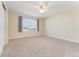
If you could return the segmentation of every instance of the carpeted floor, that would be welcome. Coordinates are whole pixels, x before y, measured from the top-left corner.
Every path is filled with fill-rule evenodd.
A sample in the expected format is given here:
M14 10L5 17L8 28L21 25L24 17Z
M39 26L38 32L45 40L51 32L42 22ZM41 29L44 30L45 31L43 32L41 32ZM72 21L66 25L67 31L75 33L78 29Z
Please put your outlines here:
M74 57L79 56L79 44L78 43L74 43L72 42L59 39L47 37L45 36L40 36L38 37L24 38L20 39L10 40L9 44L5 47L3 52L1 56L4 57L67 57L65 56L70 57Z

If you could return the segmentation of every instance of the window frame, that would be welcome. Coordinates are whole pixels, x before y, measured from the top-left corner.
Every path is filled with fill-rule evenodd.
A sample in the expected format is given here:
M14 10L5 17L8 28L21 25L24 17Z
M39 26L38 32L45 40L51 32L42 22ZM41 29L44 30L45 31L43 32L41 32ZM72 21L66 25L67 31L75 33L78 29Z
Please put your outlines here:
M37 26L35 31L22 31L22 23L24 23L22 21L23 20L23 17L22 16L19 16L19 23L18 26L19 28L18 28L18 32L39 32L39 19L36 19L37 22L37 24L36 23ZM32 20L32 19L29 18L26 18ZM25 18L25 17L24 18ZM34 19L33 20L34 20Z

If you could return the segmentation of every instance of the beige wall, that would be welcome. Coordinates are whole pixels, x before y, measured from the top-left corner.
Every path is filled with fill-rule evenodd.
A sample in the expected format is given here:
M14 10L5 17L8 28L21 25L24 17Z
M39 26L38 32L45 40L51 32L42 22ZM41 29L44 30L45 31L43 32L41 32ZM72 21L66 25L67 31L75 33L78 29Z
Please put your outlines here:
M46 28L45 32L46 30L46 35L52 37L54 37L66 40L77 42L79 42L79 9L74 8L74 9L69 10L64 12L61 12L57 14L52 16L45 20L45 30ZM77 6L77 8L78 8L78 7Z
M74 27L74 40L78 41L79 43L79 7L75 8L74 12L75 10L74 14L75 18L74 19L75 26Z
M10 10L9 11L9 23L8 21L9 25L8 23L9 27L8 29L9 39L13 39L20 38L29 37L36 36L43 35L44 31L43 30L44 26L43 28L43 21L45 20L41 19L39 20L40 24L39 29L41 30L38 32L18 32L18 16L23 16L23 15L20 14L16 12L14 12ZM28 17L26 16L24 16L24 17ZM31 18L31 17L30 16L30 18Z

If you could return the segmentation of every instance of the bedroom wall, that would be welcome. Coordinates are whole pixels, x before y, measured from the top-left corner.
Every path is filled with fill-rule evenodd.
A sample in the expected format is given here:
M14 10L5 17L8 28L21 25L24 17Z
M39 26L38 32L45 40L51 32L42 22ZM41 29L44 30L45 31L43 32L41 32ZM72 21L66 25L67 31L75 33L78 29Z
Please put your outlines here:
M44 35L44 34L51 37L54 37L66 40L75 42L79 42L79 8L77 7L73 8L72 9L57 13L53 15L48 18L44 19L40 19L40 31L38 32L18 32L18 16L22 16L22 14L20 14L11 10L9 10L9 25L8 23L9 27L8 29L9 33L8 31L9 39L23 38L26 37L30 37L35 36ZM26 15L25 17L27 17Z
M44 34L43 27L44 29L43 24L43 19L40 18L39 22L40 22L39 28L39 32L18 32L18 16L23 16L22 14L15 12L11 10L9 10L9 23L8 21L9 25L8 23L9 29L8 27L9 30L8 31L9 39L13 39L20 38L29 37L42 35ZM28 17L26 16L24 14L24 17ZM29 18L30 18L30 17L29 16Z
M54 15L53 15L45 20L45 28L46 30L45 29L46 33L45 33L47 36L54 37L66 40L70 41L77 42L79 43L79 8L77 7L78 8L71 9L64 12L57 13Z
M74 40L78 41L79 43L79 7L75 8L74 12L75 10L74 14L75 18L74 19L75 26L74 27Z

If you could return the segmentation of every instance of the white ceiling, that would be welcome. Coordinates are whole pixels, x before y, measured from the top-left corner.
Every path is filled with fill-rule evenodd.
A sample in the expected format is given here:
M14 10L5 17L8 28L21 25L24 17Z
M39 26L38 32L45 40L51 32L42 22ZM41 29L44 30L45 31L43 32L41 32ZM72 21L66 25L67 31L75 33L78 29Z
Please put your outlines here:
M10 9L17 12L22 13L22 14L31 16L36 17L48 17L55 14L56 13L63 11L65 11L73 7L78 6L79 6L79 2L76 1L75 3L74 1L72 2L67 1L69 2L66 1L48 1L50 2L46 1L42 1L45 2L49 3L48 4L48 8L49 7L48 11L44 13L40 13L36 7L38 7L38 6L40 2L41 1L8 1L6 2L7 4L9 9Z

